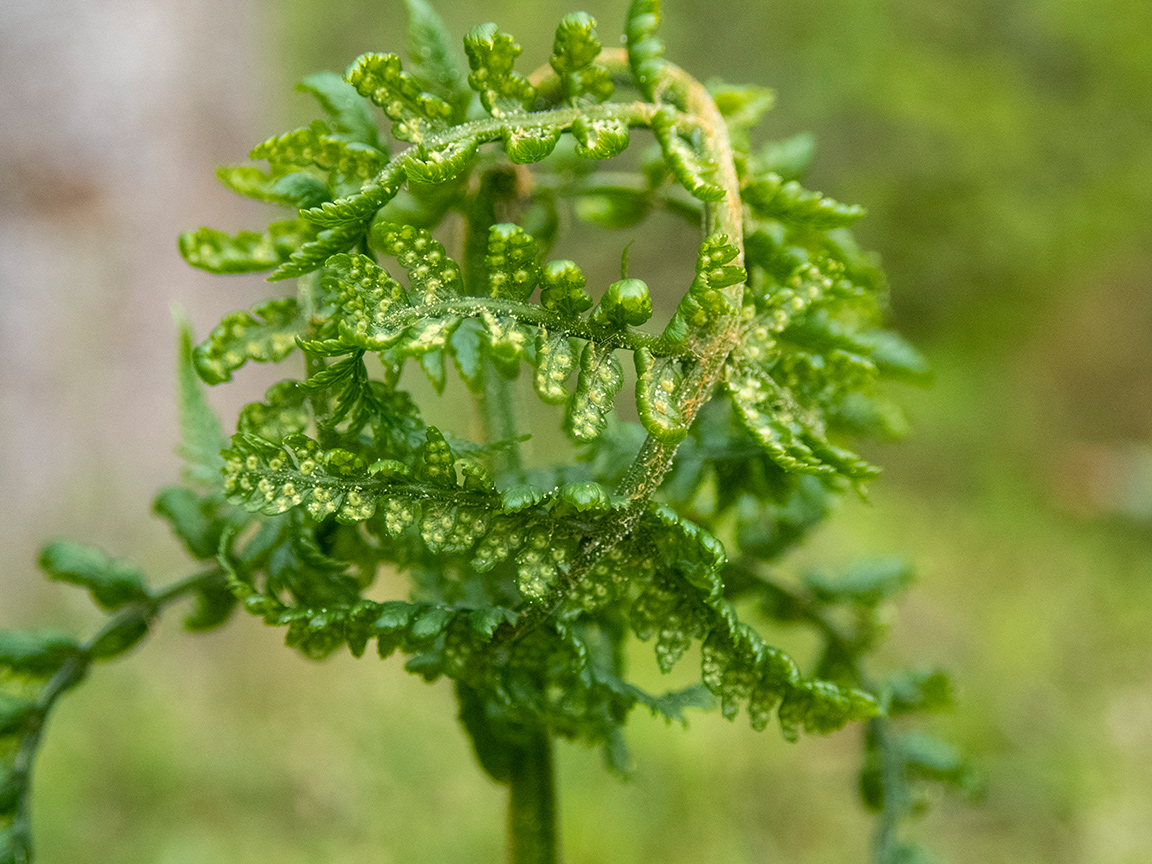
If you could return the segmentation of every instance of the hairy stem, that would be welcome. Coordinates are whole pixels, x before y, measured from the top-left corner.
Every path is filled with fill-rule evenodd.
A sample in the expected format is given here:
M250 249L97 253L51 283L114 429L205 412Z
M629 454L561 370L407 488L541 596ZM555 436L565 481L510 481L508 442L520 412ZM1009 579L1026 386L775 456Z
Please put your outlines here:
M553 742L546 731L540 729L521 745L510 748L509 799L508 817L509 861L513 864L556 864L560 859L555 792Z

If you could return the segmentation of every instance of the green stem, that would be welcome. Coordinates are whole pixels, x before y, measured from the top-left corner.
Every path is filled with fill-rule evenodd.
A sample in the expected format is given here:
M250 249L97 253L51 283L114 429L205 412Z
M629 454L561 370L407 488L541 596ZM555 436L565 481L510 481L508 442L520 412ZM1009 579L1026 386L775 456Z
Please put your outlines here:
M510 864L556 864L559 858L555 785L552 742L547 730L533 729L525 739L507 743L509 799L507 815L508 851ZM507 172L491 171L481 177L478 189L464 212L465 224L463 266L466 290L471 295L486 295L485 259L489 227L507 219L516 206L519 193L515 176ZM492 467L497 474L518 470L522 463L516 439L517 431L515 394L510 382L501 375L489 357L484 358L482 391L476 397L484 443L507 441L508 445L492 454Z
M497 169L481 175L478 189L465 211L464 267L465 289L470 295L487 295L485 259L490 226L507 220L519 196L518 175L505 169ZM519 470L522 464L517 439L517 408L514 389L509 381L502 376L489 358L485 355L482 376L483 385L477 399L484 443L507 442L507 446L495 451L492 456L492 469L498 474Z
M322 447L329 448L335 446L335 439L325 422L331 413L328 391L322 388L309 391L308 399L317 431L317 436ZM319 276L314 273L301 277L298 281L298 302L305 321L304 339L312 339L317 337L315 318L315 292ZM305 381L309 380L324 371L326 363L323 357L304 351L305 371Z
M572 337L632 350L647 348L657 357L676 356L692 360L697 355L693 352L671 344L660 334L655 334L633 327L618 328L609 324L585 320L573 315L563 315L529 302L483 296L463 296L395 308L378 318L371 335L399 330L422 319L447 317L453 315L478 318L486 313L513 319L522 324L545 328L551 333L564 333Z
M508 817L509 861L513 864L556 864L560 859L555 792L553 743L545 730L539 730L523 745L510 748L509 799Z
M505 446L493 452L494 468L498 475L519 470L522 464L517 438L516 405L515 391L511 382L504 378L490 361L486 359L483 377L483 392L478 396L485 443L506 442Z
M887 717L875 717L868 721L867 734L875 737L882 760L883 806L876 825L872 846L872 859L875 864L885 864L895 858L899 842L899 826L911 809L905 777L906 767L898 746L892 740L895 734Z
M59 698L83 681L92 663L96 661L95 650L104 637L115 632L127 621L143 616L150 620L155 619L166 606L188 594L223 579L221 572L214 570L190 576L150 593L147 599L121 609L92 637L83 644L46 683L37 700L33 721L21 739L14 761L14 776L20 780L24 790L9 830L14 864L27 864L32 861L32 848L30 803L33 765L51 712Z

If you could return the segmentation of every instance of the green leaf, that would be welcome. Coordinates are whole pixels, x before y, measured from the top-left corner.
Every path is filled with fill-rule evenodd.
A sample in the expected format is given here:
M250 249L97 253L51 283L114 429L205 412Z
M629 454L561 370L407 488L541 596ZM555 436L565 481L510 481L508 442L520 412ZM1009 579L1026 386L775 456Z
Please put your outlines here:
M324 452L316 442L302 435L292 435L280 445L238 432L232 439L232 447L225 451L224 491L230 501L254 512L276 515L303 504L317 522L332 514L341 522L363 522L374 514L381 496L394 484L389 478L371 476L363 460L339 448Z
M221 183L235 193L256 200L301 209L317 206L332 197L332 191L327 183L305 171L294 171L290 173L274 172L270 174L254 166L222 166L217 169L216 174Z
M250 310L230 313L213 329L208 338L193 350L193 360L196 370L202 380L209 384L218 384L231 380L233 372L250 360L258 362L278 362L290 354L295 347L295 338L302 326L296 300L292 298L269 301Z
M858 690L841 688L828 682L818 681L806 681L791 689L780 706L779 719L785 737L789 740L796 740L801 729L810 734L827 734L841 728L849 722L877 715L878 709L876 701L868 694Z
M723 544L711 533L664 506L652 506L647 520L666 529L657 536L656 545L664 564L675 570L693 587L703 592L712 600L719 598L724 589L718 573L727 560Z
M103 631L93 644L91 650L93 658L100 660L107 660L124 654L137 644L149 633L149 619L144 613L131 614L116 621Z
M677 358L655 358L647 348L641 348L633 353L637 374L636 397L641 423L649 433L664 443L674 444L683 439L687 432L687 427L676 398L677 391L683 378L681 363Z
M643 281L633 278L626 278L614 282L609 286L593 314L593 320L617 328L642 325L652 316L652 305L647 285Z
M424 88L460 110L466 107L469 95L466 80L465 63L443 21L430 4L422 0L406 0L408 16L408 53L413 62L414 74Z
M36 703L0 691L0 739L5 736L20 735L34 716L37 709ZM4 811L2 804L0 804L0 816ZM0 798L4 797L0 792Z
M111 558L101 550L68 541L58 541L47 545L41 551L39 563L50 579L66 582L88 589L96 603L106 610L114 610L131 603L147 601L149 596L143 581L143 574L139 569L125 561Z
M667 65L663 58L664 44L656 34L661 14L661 0L632 0L626 19L625 32L628 60L638 90L649 101L655 101L655 91Z
M454 466L459 470L463 480L463 486L464 490L479 491L486 493L495 493L496 490L490 474L485 466L475 458L465 456L457 459Z
M462 323L462 317L458 315L447 315L442 318L423 318L412 325L404 335L404 340L398 347L397 352L400 357L417 357L433 383L437 385L437 391L442 393L446 368L443 352L456 328Z
M694 197L706 202L723 201L726 195L724 188L715 181L715 167L686 140L687 130L681 129L676 110L670 106L664 106L653 115L651 127L664 155L667 165L679 183Z
M269 139L252 149L249 157L255 160L265 159L277 170L316 167L329 172L341 183L352 184L355 190L380 173L387 162L387 156L375 148L366 144L345 141L332 135L323 123L317 122L312 125Z
M220 583L206 586L195 593L195 605L193 610L184 620L184 628L192 632L204 632L219 627L229 619L237 604L237 598L222 579Z
M363 97L337 73L324 71L307 76L296 86L298 91L312 93L329 116L335 134L380 150L379 132ZM410 4L421 0L409 0Z
M724 119L734 148L742 152L747 152L750 148L748 132L775 103L775 92L769 88L757 86L732 86L720 81L708 81L708 89L716 105Z
M931 368L925 358L912 345L895 333L882 330L874 330L867 333L858 334L857 339L866 345L870 350L870 358L882 372L904 380L923 383L931 379Z
M485 262L488 275L490 297L524 301L530 297L540 279L539 250L535 240L516 224L498 224L490 227Z
M469 86L479 94L482 105L489 114L498 118L530 109L536 98L536 89L530 82L513 69L514 62L523 50L510 35L498 31L496 24L488 23L473 28L465 38L464 45L471 71L468 77Z
M488 533L477 546L472 561L472 567L479 573L487 573L498 563L515 554L522 546L527 538L521 520L505 518L494 520ZM517 509L508 505L509 490L505 490L504 497L505 509L512 510ZM535 490L536 496L532 504L538 503L541 497L539 490ZM516 487L522 489L531 487Z
M410 304L407 294L402 286L368 256L340 254L329 259L323 285L339 298L340 316L337 320L341 338L346 344L370 350L382 350L394 344L403 336L404 327L394 328L390 314L395 310L407 308Z
M327 229L329 233L322 232L305 259L303 255L295 268L284 268L292 276L300 275L313 269L325 260L318 256L320 246L331 246L333 251L328 254L347 250L366 229L373 216L399 193L407 177L406 165L411 161L407 159L398 159L389 163L377 175L354 192L334 201L325 202L317 207L301 211L301 217L309 223L320 228ZM314 261L308 269L299 269L309 261ZM347 244L340 248L335 245L346 240ZM275 274L271 279L288 277Z
M579 219L611 229L623 228L636 224L649 214L651 207L651 198L649 193L621 188L612 190L601 190L591 194L582 195L575 199L574 210Z
M609 118L599 119L590 119L582 115L573 120L570 130L576 142L575 152L578 156L595 159L606 159L620 154L626 149L630 141L628 126L621 121Z
M392 133L398 140L421 144L434 134L446 128L453 115L452 106L436 95L423 92L418 80L402 70L401 59L394 54L379 54L370 53L359 56L345 78L358 93L378 105L393 122Z
M498 607L493 608L484 608L473 610L469 615L469 622L474 630L482 636L491 637L502 624L514 624L518 618L514 610Z
M0 820L16 812L27 789L27 782L26 775L6 766L0 766ZM13 834L7 830L0 830L0 864L16 864L14 840Z
M371 237L374 246L394 258L408 272L410 292L417 303L429 304L455 298L462 292L463 284L460 268L454 260L448 256L443 245L434 239L427 230L410 226L378 221L373 227Z
M432 185L442 184L467 172L475 162L477 148L480 142L479 137L471 136L439 145L431 149L422 146L406 153L405 168L410 178L414 182Z
M552 153L560 139L562 131L559 127L507 127L502 130L502 141L510 161L515 164L531 164L541 161Z
M455 456L443 435L437 428L429 426L426 431L426 441L421 451L421 466L416 476L432 485L452 488L456 487Z
M519 512L540 503L543 499L544 495L543 491L538 487L527 484L519 484L506 488L501 494L503 509L507 512L512 513Z
M512 748L506 738L496 733L487 709L490 702L477 690L457 680L456 691L459 704L459 719L468 733L477 759L484 770L492 779L499 783L509 782L512 759Z
M181 487L167 487L159 492L153 503L153 510L168 522L174 533L193 557L199 560L214 560L218 552L221 535L231 523L217 513L222 503L209 498L202 498L191 490ZM223 468L222 458L219 466Z
M429 551L435 554L449 554L462 552L471 548L481 536L486 533L488 526L488 515L486 509L479 507L469 507L446 504L426 504L423 509L423 516L420 527L420 535Z
M482 336L484 329L480 322L473 319L464 320L452 334L449 340L450 349L461 376L471 391L475 393L480 392L483 386L483 356L481 352Z
M576 364L576 358L569 337L563 333L550 334L541 327L536 342L536 367L533 381L537 393L542 401L548 404L561 404L569 399L569 393L564 384Z
M71 659L79 655L81 647L74 639L54 631L0 631L0 668L5 668L19 675L27 675L34 678L47 679Z
M953 705L953 692L951 680L947 674L938 670L920 670L906 672L890 679L886 683L888 713L892 716L916 713L928 713L948 710Z
M250 403L241 409L237 423L237 431L275 442L283 441L288 435L305 432L311 418L306 403L309 391L297 381L287 380L272 385L266 392L263 402ZM224 449L226 442L219 449Z
M770 173L779 174L784 180L795 180L800 178L806 171L814 155L815 149L815 137L809 133L801 133L787 139L769 142L762 146L752 159L753 173L760 176Z
M909 731L900 736L899 747L909 778L938 782L966 791L974 790L975 780L969 768L953 747L937 738L915 731Z
M561 569L568 561L569 551L564 544L558 543L547 529L540 527L529 532L525 544L517 556L517 588L528 603L538 603L546 597L558 578Z
M914 570L908 561L899 558L862 561L840 577L831 577L816 572L804 575L804 583L821 602L834 604L847 603L868 606L873 606L905 590L913 582Z
M603 432L616 395L623 384L623 370L610 345L589 342L585 347L581 356L580 369L575 392L570 402L566 416L566 429L572 437L579 441L589 441L595 439Z
M796 181L785 182L780 175L771 172L767 176L745 186L741 191L741 196L755 214L762 218L771 218L794 224L800 224L824 230L851 225L867 212L859 206L841 204L816 192L806 190Z
M181 234L179 238L179 253L192 266L216 274L230 274L260 272L274 268L288 260L297 246L305 241L309 233L298 221L273 223L267 232L261 233L242 231L235 235L205 227Z
M786 471L825 476L840 474L855 479L868 479L876 474L874 468L846 451L833 447L822 440L819 418L801 408L790 395L767 377L744 371L732 371L726 381L738 420L770 458Z
M409 630L411 639L416 640L431 641L442 633L451 619L454 611L450 608L434 605L423 608L414 615Z
M217 486L222 462L220 452L226 444L219 419L208 403L194 364L192 332L186 317L181 313L176 313L178 331L177 380L178 411L181 436L175 452L184 460L184 475L188 481L208 487Z
M520 359L529 359L535 344L536 335L530 327L521 325L513 317L502 317L485 310L481 314L481 319L487 332L489 347L488 355L500 372L510 379L517 376Z
M564 504L576 512L601 511L609 509L609 499L607 491L597 482L580 482L566 483L557 490L557 502Z
M611 75L607 68L594 62L601 52L601 44L596 33L596 20L585 12L574 12L565 16L557 28L553 49L549 61L553 69L560 78L564 97L570 104L577 105L583 102L600 103L608 99L613 91Z
M567 260L548 261L541 275L541 307L568 317L573 317L591 308L594 302L585 289L586 281L582 272L574 262Z
M733 263L740 251L729 242L726 234L716 233L706 238L699 248L695 269L695 275L687 293L681 300L674 315L664 331L664 340L673 345L682 344L691 329L705 328L721 317L732 315L736 312L734 305L726 295L724 289L745 281L748 275L742 266Z
M366 223L347 222L319 231L313 240L299 245L277 269L268 277L268 281L275 281L302 276L317 269L327 261L331 256L349 250L364 232ZM323 207L338 207L342 201L351 199L341 199L341 201L326 203ZM301 211L306 216L318 211ZM338 211L329 211L325 209L325 213ZM370 212L365 220L371 216Z

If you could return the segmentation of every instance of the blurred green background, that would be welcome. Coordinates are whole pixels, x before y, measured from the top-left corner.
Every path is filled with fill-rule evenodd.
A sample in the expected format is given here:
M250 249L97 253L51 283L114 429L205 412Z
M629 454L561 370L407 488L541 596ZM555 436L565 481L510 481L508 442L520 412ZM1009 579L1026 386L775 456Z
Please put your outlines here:
M866 448L885 470L866 503L848 499L791 567L842 565L866 553L910 555L921 579L895 612L886 661L938 663L954 671L959 708L932 725L971 754L989 790L976 808L944 799L915 830L949 862L1132 864L1152 860L1152 160L1152 7L1144 0L668 0L664 28L669 58L701 77L770 84L779 94L761 136L815 132L819 147L808 185L870 210L857 233L888 267L894 322L933 362L934 386L900 393L916 431L906 442ZM175 254L175 232L200 224L249 228L267 215L213 185L212 165L240 161L251 145L313 115L291 84L315 69L341 69L362 50L400 50L405 26L399 0L228 2L224 0L48 0L0 6L0 543L0 627L94 622L82 599L40 584L33 565L40 540L63 533L147 563L160 580L179 573L181 558L146 505L153 488L175 477L171 302L184 305L203 334L221 314L264 296L258 279L217 280L186 269ZM502 859L503 791L482 777L455 722L450 688L407 679L396 661L307 661L279 646L282 635L246 618L209 637L181 636L174 616L142 651L98 674L60 709L43 755L35 819L43 862L476 862ZM629 784L607 777L596 753L565 746L560 757L567 862L864 862L870 827L854 796L859 728L793 745L712 716L694 717L688 732L636 714L628 730L639 770ZM439 9L454 32L493 19L525 45L524 70L546 60L555 23L574 6L554 0L442 3ZM284 373L248 369L215 403L228 416ZM610 45L622 28L624 1L584 3ZM638 245L632 260L657 285L662 250ZM596 256L601 234L584 229L582 262Z

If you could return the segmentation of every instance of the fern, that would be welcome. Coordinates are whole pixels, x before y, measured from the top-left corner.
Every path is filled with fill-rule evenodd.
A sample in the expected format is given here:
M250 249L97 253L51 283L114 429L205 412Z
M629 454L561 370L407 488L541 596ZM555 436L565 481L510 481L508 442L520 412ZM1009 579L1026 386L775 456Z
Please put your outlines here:
M910 581L904 565L880 562L837 577L780 582L770 566L824 518L833 495L868 482L877 471L848 448L854 435L892 433L902 425L883 382L925 376L920 356L883 326L884 277L847 231L864 212L804 189L796 178L811 152L807 138L752 149L750 131L772 100L764 88L705 87L663 57L657 0L634 0L625 25L627 51L603 50L591 15L574 12L560 22L547 66L527 76L514 68L522 48L492 23L473 28L459 54L425 0L408 0L410 65L394 54L364 54L343 78L321 73L303 81L328 119L267 140L249 154L268 165L221 168L220 180L236 193L297 211L293 219L232 236L205 227L180 237L186 261L214 273L271 271L270 280L297 279L296 292L229 315L194 349L184 329L179 370L185 477L154 503L199 566L194 575L156 591L133 565L64 541L47 546L40 562L51 578L87 588L110 621L88 642L49 633L2 633L0 693L2 860L30 861L28 799L31 765L47 713L96 663L121 655L143 638L164 606L188 595L198 603L186 626L199 631L223 624L238 606L285 631L287 644L316 659L340 650L406 655L412 673L452 680L480 765L511 790L512 855L515 862L556 861L550 754L556 736L601 745L612 768L627 764L621 728L636 706L681 722L686 709L717 706L728 719L744 711L757 731L775 719L788 741L865 720L864 801L880 813L875 860L891 864L913 854L898 833L924 781L971 787L967 769L945 745L897 727L899 715L937 709L947 701L947 679L937 672L869 678L864 659L880 638L880 608ZM696 261L671 320L653 328L650 288L636 277L591 287L576 262L548 259L549 220L507 221L510 213L547 213L569 204L582 217L619 227L663 206L703 226ZM277 384L242 410L228 442L198 385L226 383L249 361L278 363L299 348L306 375ZM578 456L526 468L510 385L524 367ZM401 384L410 359L442 390L454 369L473 395L479 431L432 427ZM698 645L700 684L668 694L647 693L628 680L625 659L629 635L653 642L657 667L667 673ZM810 670L770 643L774 627L800 624L816 630L824 649ZM363 596L384 565L417 575L409 596L382 602ZM624 151L639 133L657 144L641 175L608 171L599 162ZM373 120L376 105L400 148L391 153ZM438 227L450 221L464 241L450 252ZM617 419L621 399L633 399L639 425ZM627 362L635 368L635 392L622 396Z

